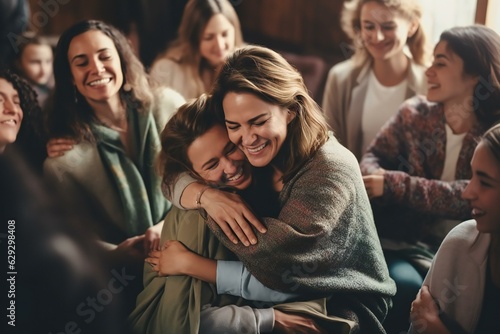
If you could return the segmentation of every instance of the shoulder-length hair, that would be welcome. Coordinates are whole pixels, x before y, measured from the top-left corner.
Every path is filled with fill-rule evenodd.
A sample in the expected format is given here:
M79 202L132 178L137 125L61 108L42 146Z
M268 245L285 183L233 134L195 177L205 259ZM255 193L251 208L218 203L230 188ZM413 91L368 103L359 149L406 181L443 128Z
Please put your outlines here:
M202 35L205 28L210 20L214 15L221 14L231 23L235 31L235 48L243 46L243 39L239 19L231 3L227 0L189 0L186 4L178 31L178 36L170 45L165 53L161 56L172 59L188 67L192 72L194 78L197 78L197 84L203 87L200 75L200 71L204 64L200 51L200 44Z
M478 76L479 80L474 89L472 100L472 104L477 118L482 125L488 128L500 120L500 36L493 30L484 26L478 25L473 25L464 27L454 27L443 32L440 37L440 42L445 40L448 49L462 59L463 63L463 71L465 75Z
M217 123L216 119L213 117L213 113L208 111L210 107L210 98L205 94L202 95L196 99L186 103L180 107L176 113L170 118L162 132L160 138L162 147L158 159L158 169L162 177L163 188L166 192L168 196L171 196L171 187L182 172L189 172L194 177L201 179L194 170L187 153L189 146L199 137L205 133Z
M68 136L78 140L85 138L92 140L93 136L90 129L90 124L94 117L93 112L83 96L79 93L74 84L68 57L68 51L73 38L88 31L94 30L102 32L112 40L117 50L120 59L124 82L120 90L120 98L128 105L140 110L147 108L153 103L153 96L147 75L142 64L135 55L132 48L124 35L115 28L101 21L93 20L87 20L73 25L62 34L57 44L54 61L54 68L55 86L53 106L49 108L48 121L49 137ZM123 90L126 83L132 89L128 91Z
M289 110L295 113L295 117L288 125L288 131L287 138L279 154L283 161L278 164L283 173L283 181L287 182L303 164L313 156L316 152L328 139L328 129L326 121L320 108L317 104L309 95L299 72L294 68L278 53L267 48L258 46L247 46L237 50L227 59L220 72L213 89L214 106L211 110L217 113L220 119L224 119L222 102L227 92L250 93L266 102Z
M419 23L417 29L413 35L407 39L407 45L415 63L426 66L429 58L429 52L425 34L421 24L422 12L422 8L419 0L351 0L345 2L341 17L341 26L343 30L353 42L354 50L354 58L357 63L362 63L371 58L369 53L364 46L361 37L361 10L364 4L371 2L375 2L380 4L397 13L410 21L416 20Z

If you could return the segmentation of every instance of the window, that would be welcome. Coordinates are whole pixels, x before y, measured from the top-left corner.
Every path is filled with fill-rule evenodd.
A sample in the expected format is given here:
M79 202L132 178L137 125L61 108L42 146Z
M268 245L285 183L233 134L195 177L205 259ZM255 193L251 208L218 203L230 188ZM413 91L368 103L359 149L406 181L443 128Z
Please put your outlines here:
M487 2L487 7L485 24L496 31L496 32L500 34L500 22L499 18L500 8L500 0L490 0L488 1Z
M440 34L445 30L455 26L462 26L474 24L476 15L476 0L421 0L423 10L423 14L422 22L432 48L438 42Z

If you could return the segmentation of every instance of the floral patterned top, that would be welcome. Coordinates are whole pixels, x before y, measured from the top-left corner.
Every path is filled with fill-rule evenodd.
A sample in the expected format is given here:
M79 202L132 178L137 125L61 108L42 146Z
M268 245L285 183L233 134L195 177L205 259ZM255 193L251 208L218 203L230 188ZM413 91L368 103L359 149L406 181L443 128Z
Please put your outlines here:
M446 153L446 120L441 105L428 102L423 96L416 96L405 101L397 114L386 123L367 150L359 164L364 175L372 174L380 168L385 169L383 196L371 201L380 237L409 242L422 241L437 247L443 240L434 240L430 233L430 227L437 219L450 219L465 220L470 218L471 208L467 201L462 199L461 195L471 176L470 162L479 138L486 129L478 124L474 125L464 138L456 166L455 181L448 182L440 180L443 171Z

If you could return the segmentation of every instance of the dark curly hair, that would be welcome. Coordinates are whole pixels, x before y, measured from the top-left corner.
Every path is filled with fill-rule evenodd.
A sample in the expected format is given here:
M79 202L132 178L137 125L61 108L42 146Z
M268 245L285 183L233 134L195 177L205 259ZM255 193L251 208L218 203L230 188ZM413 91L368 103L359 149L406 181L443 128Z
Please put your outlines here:
M8 69L9 70L0 70L0 77L6 80L13 85L14 88L18 93L20 100L21 108L23 112L24 116L30 116L34 113L40 113L40 108L37 101L37 94L31 87L26 80L22 78L16 74L12 71Z
M27 126L32 127L37 134L41 134L43 125L42 119L42 112L37 100L37 95L26 80L16 74L12 70L6 69L8 70L0 70L0 77L12 84L19 96L21 108L23 112L23 119L18 137L22 138Z

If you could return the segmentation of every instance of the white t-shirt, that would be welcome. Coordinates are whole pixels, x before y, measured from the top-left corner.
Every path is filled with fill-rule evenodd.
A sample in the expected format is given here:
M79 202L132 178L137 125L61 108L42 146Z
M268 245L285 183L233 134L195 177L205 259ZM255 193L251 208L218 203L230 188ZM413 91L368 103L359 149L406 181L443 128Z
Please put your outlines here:
M450 182L455 180L456 167L461 149L463 144L463 140L467 133L457 134L454 133L447 123L445 126L446 132L446 146L444 167L440 180ZM431 228L431 234L442 239L448 234L448 232L462 221L457 220L443 219L435 222L437 223Z
M464 136L465 138L466 133L458 134L454 134L452 130L448 124L445 124L446 134L446 142L445 161L442 175L441 176L442 181L455 181L456 166L458 159L462 147Z
M373 139L374 139L384 124L388 121L390 117L396 114L400 106L405 99L407 87L407 81L406 79L394 86L387 87L382 85L377 79L372 69L371 71L370 69L368 87L367 92L363 107L361 126L362 127L363 141L362 152L364 153Z

